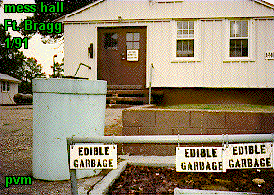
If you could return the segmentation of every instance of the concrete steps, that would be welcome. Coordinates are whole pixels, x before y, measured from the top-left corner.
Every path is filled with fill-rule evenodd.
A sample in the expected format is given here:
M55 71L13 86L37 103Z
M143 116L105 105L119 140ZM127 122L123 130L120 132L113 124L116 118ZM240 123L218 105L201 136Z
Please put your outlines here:
M140 88L135 89L129 88L131 89L108 89L107 94L107 99L106 97L108 107L114 107L118 105L120 106L129 105L140 105L148 103L148 90L146 89L138 89Z

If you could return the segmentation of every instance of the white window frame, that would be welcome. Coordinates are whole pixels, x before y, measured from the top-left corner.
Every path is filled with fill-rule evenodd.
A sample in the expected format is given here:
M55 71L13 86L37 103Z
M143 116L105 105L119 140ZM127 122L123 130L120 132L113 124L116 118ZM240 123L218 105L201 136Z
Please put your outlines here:
M226 26L225 45L225 52L226 50L225 57L226 55L224 62L237 61L254 61L254 40L253 42L254 36L254 20L250 19L238 19L234 18L236 19L227 19L226 22ZM246 57L230 57L230 39L231 41L230 32L230 22L233 21L247 21L248 23L248 36L246 37L248 40L248 56ZM241 38L242 37L238 38L241 39Z
M173 54L172 53L173 58L172 62L179 62L196 61L200 61L200 47L201 49L200 42L200 24L201 24L200 20L174 20L173 23L173 30L174 28L173 37L174 42L173 40L172 48ZM187 40L189 39L193 39L194 41L194 57L177 57L177 40ZM182 22L184 21L193 21L194 23L194 37L192 38L178 38L177 35L177 24L178 22Z
M1 91L4 92L9 92L10 90L10 83L7 81L2 81L1 84Z

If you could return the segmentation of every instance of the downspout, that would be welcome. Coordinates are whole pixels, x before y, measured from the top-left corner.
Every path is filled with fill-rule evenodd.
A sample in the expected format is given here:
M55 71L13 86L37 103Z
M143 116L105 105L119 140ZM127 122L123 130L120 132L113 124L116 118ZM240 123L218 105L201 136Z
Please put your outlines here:
M151 64L150 71L150 75L149 88L149 104L151 104L151 92L152 78L152 72L154 67L152 62Z

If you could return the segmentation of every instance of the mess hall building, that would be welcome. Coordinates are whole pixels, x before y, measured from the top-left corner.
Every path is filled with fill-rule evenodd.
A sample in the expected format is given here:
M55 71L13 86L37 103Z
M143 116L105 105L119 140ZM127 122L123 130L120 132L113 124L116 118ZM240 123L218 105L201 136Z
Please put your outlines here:
M274 101L274 5L261 0L165 0L120 1L106 0L100 0L58 19L64 23L64 65L65 75L74 75L77 71L77 76L91 79L106 80L108 84L109 94L115 94L116 100L134 100L137 96L126 99L126 94L133 94L144 93L144 98L138 99L147 102L147 91L151 85L153 94L160 95L161 99L156 99L164 103L174 104L179 103L233 103L264 104L273 105ZM85 66L80 66L82 62Z

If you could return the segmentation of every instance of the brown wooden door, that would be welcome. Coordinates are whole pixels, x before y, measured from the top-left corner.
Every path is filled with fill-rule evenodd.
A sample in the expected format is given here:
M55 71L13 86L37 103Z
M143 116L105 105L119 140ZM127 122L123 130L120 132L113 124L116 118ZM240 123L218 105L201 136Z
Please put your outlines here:
M107 84L113 86L127 86L130 88L134 88L135 85L137 89L138 88L144 88L146 81L146 27L119 27L115 28L98 28L98 55L97 78L100 80L105 80L109 83Z

